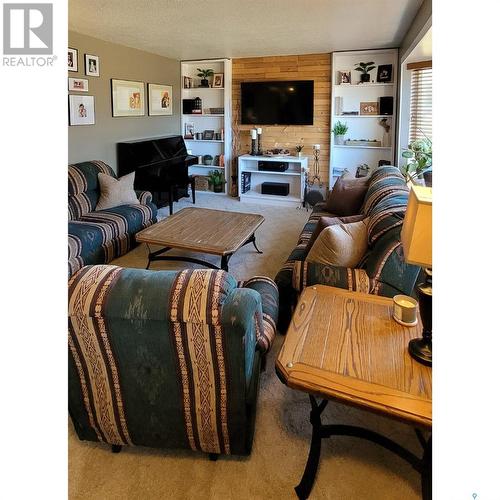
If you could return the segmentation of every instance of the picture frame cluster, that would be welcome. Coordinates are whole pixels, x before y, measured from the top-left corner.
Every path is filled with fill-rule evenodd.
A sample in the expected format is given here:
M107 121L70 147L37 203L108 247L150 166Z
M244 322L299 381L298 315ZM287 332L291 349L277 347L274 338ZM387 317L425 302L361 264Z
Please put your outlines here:
M149 116L173 116L173 86L155 83L147 83L147 97L146 94L146 83L141 81L133 81L111 78L112 117L134 117L146 115L146 101ZM91 95L69 94L69 125L95 125L95 97ZM99 56L84 53L84 68L85 76L100 77L100 63ZM84 93L89 91L89 80L85 78L80 78L76 77L68 77L68 92ZM68 47L68 72L79 72L78 49Z

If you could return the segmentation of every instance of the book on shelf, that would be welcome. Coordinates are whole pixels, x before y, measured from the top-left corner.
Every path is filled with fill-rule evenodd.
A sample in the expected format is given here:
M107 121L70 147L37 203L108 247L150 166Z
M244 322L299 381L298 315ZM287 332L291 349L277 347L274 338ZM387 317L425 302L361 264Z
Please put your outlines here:
M243 194L247 192L251 189L251 172L242 172L241 177L241 193Z

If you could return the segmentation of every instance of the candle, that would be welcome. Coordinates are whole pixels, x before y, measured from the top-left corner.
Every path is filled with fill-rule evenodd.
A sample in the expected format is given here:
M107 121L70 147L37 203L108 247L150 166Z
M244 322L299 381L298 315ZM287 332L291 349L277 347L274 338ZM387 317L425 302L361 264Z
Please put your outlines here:
M257 134L260 134L258 135L262 134L262 128L257 128Z
M314 150L320 150L320 144L315 144L313 147Z
M255 140L257 137L257 131L254 129L252 129L251 132L251 138Z
M393 299L394 305L393 316L395 320L399 323L406 325L412 325L416 324L417 320L417 301L413 298L408 296L402 295L396 295Z

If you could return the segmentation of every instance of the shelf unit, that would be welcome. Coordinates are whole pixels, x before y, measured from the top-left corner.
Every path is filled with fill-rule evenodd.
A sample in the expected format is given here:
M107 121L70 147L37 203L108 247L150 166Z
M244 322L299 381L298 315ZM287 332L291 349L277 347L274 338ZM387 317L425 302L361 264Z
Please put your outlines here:
M238 195L241 202L248 202L270 204L291 205L296 206L301 204L303 200L305 173L308 163L308 157L298 157L288 156L278 157L256 156L247 154L238 157ZM284 182L290 184L290 192L288 196L271 195L261 194L261 187L263 182ZM275 161L288 163L288 169L284 172L260 171L258 168L258 161L270 162ZM242 187L241 177L244 172L251 173L251 189L245 193L242 192Z
M224 169L226 181L224 193L213 193L213 191L198 191L196 193L227 194L230 178L230 170L232 149L231 144L231 102L232 70L231 59L216 59L181 61L181 99L192 99L199 97L202 101L202 109L213 108L224 108L224 114L181 114L181 130L184 137L187 123L193 124L195 133L213 129L215 133L223 131L223 140L184 139L188 150L194 156L211 155L214 159L216 155L224 155L224 167L214 165L210 166L199 164L189 166L190 175L207 175L209 170ZM201 78L196 76L198 72L197 68L206 69L211 69L216 73L224 73L224 88L199 87ZM193 88L184 88L184 76L190 77L193 83ZM212 84L213 77L209 77L209 84Z
M332 128L337 121L345 122L349 129L344 139L375 139L381 141L382 146L358 146L335 144L334 134L331 135L330 159L330 186L332 186L340 173L346 168L354 175L358 166L365 163L369 165L371 170L377 167L380 159L394 163L395 156L397 102L398 74L398 49L378 49L373 50L334 52L332 58L331 118ZM339 103L337 98L341 98L343 111L360 111L360 102L379 102L380 97L393 96L393 113L389 115L342 115L338 108ZM372 82L367 83L357 83L360 79L360 72L354 70L357 63L372 61L376 67L370 73ZM392 64L392 82L376 82L378 65ZM340 84L340 71L351 71L351 84ZM383 118L387 119L390 129L389 133L385 133L384 128L378 123Z

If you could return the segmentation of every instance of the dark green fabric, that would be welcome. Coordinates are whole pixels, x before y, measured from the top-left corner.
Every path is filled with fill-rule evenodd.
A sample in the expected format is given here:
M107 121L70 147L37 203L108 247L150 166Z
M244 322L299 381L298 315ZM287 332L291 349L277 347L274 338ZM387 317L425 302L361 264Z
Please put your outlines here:
M152 271L136 269L123 269L107 292L102 311L110 347L116 363L129 435L134 444L162 448L190 448L185 432L182 391L169 309L169 299L173 283L178 273L174 271ZM224 273L221 316L223 331L223 347L228 368L227 384L228 400L228 428L232 454L244 455L250 453L254 428L260 361L260 353L256 352L255 315L262 307L261 295L256 291L249 288L237 288L237 283L231 275ZM80 439L96 441L97 437L90 425L84 404L77 369L71 354L69 360L69 398L70 414Z

